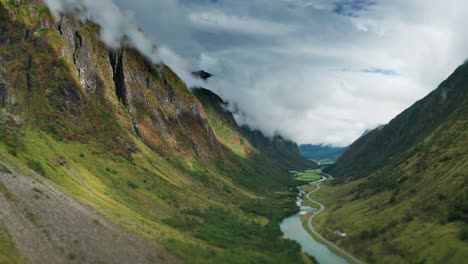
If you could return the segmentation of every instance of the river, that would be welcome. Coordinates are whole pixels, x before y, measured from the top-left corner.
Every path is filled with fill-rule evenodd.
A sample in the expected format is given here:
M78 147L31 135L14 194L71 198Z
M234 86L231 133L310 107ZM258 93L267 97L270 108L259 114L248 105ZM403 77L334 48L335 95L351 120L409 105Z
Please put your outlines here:
M316 241L304 228L300 219L300 213L295 214L295 215L285 218L280 225L280 227L283 233L285 238L298 242L301 246L303 251L314 257L319 263L323 263L344 264L349 263L344 259L337 255L330 250L324 245ZM299 196L297 199L297 204L301 210L302 215L306 212L311 215L313 209L306 206L302 206L302 200Z

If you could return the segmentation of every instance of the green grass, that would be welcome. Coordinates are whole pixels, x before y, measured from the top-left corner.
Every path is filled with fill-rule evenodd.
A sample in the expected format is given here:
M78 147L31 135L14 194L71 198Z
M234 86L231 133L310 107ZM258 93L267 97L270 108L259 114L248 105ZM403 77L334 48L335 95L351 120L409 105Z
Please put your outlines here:
M299 181L305 181L310 182L315 181L321 179L320 170L318 169L315 169L311 170L307 170L299 172L300 171L289 171L295 175L294 180Z
M321 189L312 195L315 200L319 201L327 207L321 214L314 218L314 226L323 236L366 262L391 263L416 263L424 261L431 263L462 263L468 256L466 249L466 243L460 239L460 229L464 225L458 221L443 225L429 221L427 217L419 216L412 211L411 203L420 198L413 198L395 207L381 202L388 200L392 193L387 192L364 199L355 199L350 191L363 182L359 181L343 185L333 185L329 183L321 183ZM340 228L348 235L343 238L336 235L333 231ZM315 186L310 186L305 190L312 190ZM303 204L314 206L314 204L308 204L306 200ZM415 215L411 218L407 215Z
M257 151L255 150L244 137L230 115L221 105L222 99L213 93L203 89L199 89L194 91L195 96L198 98L203 105L205 113L207 114L208 120L215 133L218 140L236 154L243 158L247 158Z
M335 248L331 247L324 243L322 239L311 232L308 226L308 221L310 217L310 213L306 215L302 215L301 218L300 216L301 222L305 230L317 241L321 243L326 246L329 250L345 259L348 263L355 263L352 259L338 251ZM324 231L330 235L335 236L334 232L330 232L330 229L318 231L316 224L317 220L321 215L326 214L327 210L325 208L325 210L321 212L318 216L314 217L313 223L312 223L315 229L323 236L322 232ZM318 209L319 208L317 204L315 203L310 202L308 199L304 199L303 204L303 205ZM314 186L305 186L304 185L303 190L307 193L316 189L316 188L315 184ZM314 196L318 191L309 196L313 199L317 199ZM316 201L318 201L322 203L321 199ZM324 183L322 183L321 188L323 187Z
M323 243L322 239L313 234L308 227L308 220L310 216L311 215L303 215L300 217L302 225L305 229L315 240L324 245L331 251L337 255L343 258L349 263L354 263L352 259L348 258L346 255L342 255L341 252L338 251L334 248L328 246L327 244Z
M167 247L173 253L186 260L193 260L197 263L216 263L230 258L232 263L243 263L253 260L264 263L275 263L276 260L300 262L301 256L295 243L282 239L278 226L282 217L293 211L293 196L275 194L269 195L270 200L251 194L246 189L241 189L222 174L212 172L209 168L199 168L194 171L202 171L207 183L199 182L197 177L192 177L157 155L143 144L136 141L140 151L132 155L130 159L115 156L97 144L92 145L69 141L59 141L42 132L27 131L22 140L29 143L14 156L0 146L0 157L20 173L35 178L45 177L74 198L98 211L110 220L143 236L157 241ZM32 173L30 159L41 165L43 170L38 176ZM243 204L240 210L232 201ZM230 189L231 194L226 195L225 189ZM32 190L39 193L43 190Z
M11 263L26 263L24 259L20 254L14 242L5 227L0 224L0 263L6 263L4 264Z
M335 174L335 183L324 185L314 196L329 208L314 220L316 227L327 237L368 262L387 263L464 263L468 257L468 246L465 236L468 224L468 169L466 156L468 152L468 99L466 91L468 68L466 64L461 67L438 88L425 98L416 103L385 127L372 132L355 143L347 157L327 169ZM338 238L327 231L341 228L349 235L345 238ZM439 102L440 94L452 94L441 106Z
M159 89L157 93L145 86L147 82L128 85L146 101L135 105L135 115L145 136L143 141L136 137L126 108L122 109L115 95L108 59L108 51L98 38L98 28L83 26L79 31L89 49L89 58L98 66L95 72L103 87L91 96L81 87L75 64L55 54L73 53L56 29L42 29L24 41L24 32L32 25L38 25L42 16L48 16L36 3L24 2L18 12L10 12L12 7L0 4L0 14L5 37L16 41L1 46L0 56L5 58L4 68L9 79L19 89L8 89L9 96L16 99L18 107L7 110L9 121L0 127L0 160L17 173L38 181L46 179L74 199L99 213L114 223L139 235L162 244L173 254L188 262L203 263L210 262L255 263L299 263L304 259L297 244L282 238L279 227L279 221L294 211L294 194L288 190L291 184L289 175L252 148L236 129L211 114L211 128L205 121L208 117L180 79L166 67L161 74L159 69L149 69L142 56L137 56L134 50L126 51L127 66L149 76L147 80ZM155 109L159 112L166 133L154 126L156 120L148 113ZM33 79L34 89L29 89L26 75ZM162 98L178 101L173 104L165 104ZM206 131L215 130L215 138ZM30 190L39 196L41 190ZM160 99L155 96L162 92ZM21 120L21 125L14 121Z

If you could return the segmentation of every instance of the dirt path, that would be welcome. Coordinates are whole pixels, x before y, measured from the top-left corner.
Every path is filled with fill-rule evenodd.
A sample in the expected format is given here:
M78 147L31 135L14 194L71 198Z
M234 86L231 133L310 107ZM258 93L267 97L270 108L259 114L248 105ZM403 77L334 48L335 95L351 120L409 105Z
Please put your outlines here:
M13 173L0 173L0 222L4 225L15 242L19 250L29 263L176 263L180 262L161 247L151 241L144 239L117 226L90 209L80 204L60 191L43 178L39 177L41 182Z
M307 223L310 230L315 236L319 238L319 242L324 244L332 248L341 255L353 261L353 263L362 264L364 264L362 262L349 253L342 249L332 242L326 239L317 232L312 225L312 221L315 216L322 212L325 208L325 206L318 202L312 199L311 199L309 195L319 190L320 189L320 185L321 181L316 184L317 188L307 194L306 197L309 201L318 205L319 205L320 209L316 212L311 214L309 218Z

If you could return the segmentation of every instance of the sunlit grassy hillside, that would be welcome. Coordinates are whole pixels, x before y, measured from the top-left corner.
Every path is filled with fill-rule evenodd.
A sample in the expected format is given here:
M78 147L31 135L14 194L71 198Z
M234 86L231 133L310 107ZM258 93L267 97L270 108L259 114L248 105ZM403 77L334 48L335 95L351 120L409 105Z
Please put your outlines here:
M370 262L395 263L462 263L468 256L468 94L468 64L463 64L434 91L402 113L385 126L371 132L358 140L331 166L327 170L335 176L336 183L328 186L316 195L330 207L325 214L318 217L316 221L325 235L343 245L357 255ZM341 228L350 235L345 238L340 238L327 231Z
M99 39L99 28L91 24L84 24L66 16L58 23L40 1L29 0L21 2L0 0L0 158L2 166L25 176L51 182L59 189L118 225L167 248L171 254L191 263L295 263L306 261L297 244L282 239L278 223L281 218L295 211L292 203L295 194L290 191L291 176L255 149L236 131L215 116L209 108L205 111L200 103L184 84L168 67L152 64L131 47L110 52ZM22 259L4 226L0 222L0 261L18 261ZM8 191L0 186L1 195L8 196Z

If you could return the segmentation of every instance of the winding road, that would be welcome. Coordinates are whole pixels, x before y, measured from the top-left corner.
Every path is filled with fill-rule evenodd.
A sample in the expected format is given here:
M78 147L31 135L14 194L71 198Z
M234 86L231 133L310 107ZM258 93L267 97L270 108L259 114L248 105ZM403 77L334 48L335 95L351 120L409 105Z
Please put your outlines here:
M320 213L325 209L325 206L318 202L310 198L309 195L319 190L320 188L320 184L322 180L316 183L317 188L307 194L306 197L309 201L318 205L319 205L320 209L314 213L313 212L309 218L307 223L310 230L315 236L319 238L320 242L327 245L328 247L332 248L341 255L346 257L348 260L352 260L355 263L359 264L363 264L363 262L362 262L349 253L342 249L332 242L326 239L317 232L312 225L313 218Z

